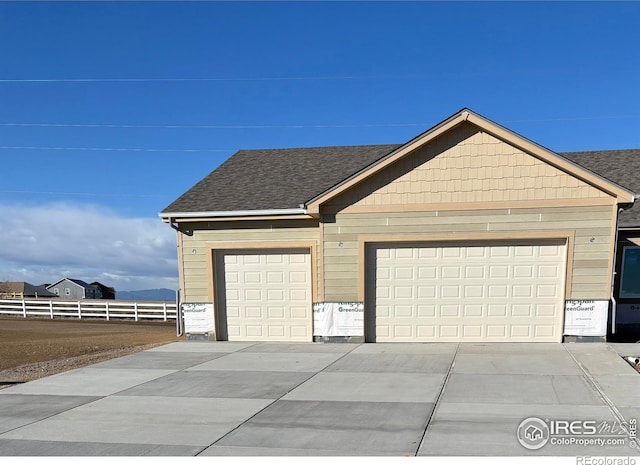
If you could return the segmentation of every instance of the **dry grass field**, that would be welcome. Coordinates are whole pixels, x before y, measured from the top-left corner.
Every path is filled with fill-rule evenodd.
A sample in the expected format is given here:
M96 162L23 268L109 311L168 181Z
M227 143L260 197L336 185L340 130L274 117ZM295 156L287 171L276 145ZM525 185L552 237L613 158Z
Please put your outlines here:
M48 319L0 317L0 383L27 381L136 352L159 345L180 340L176 335L175 323L90 320Z

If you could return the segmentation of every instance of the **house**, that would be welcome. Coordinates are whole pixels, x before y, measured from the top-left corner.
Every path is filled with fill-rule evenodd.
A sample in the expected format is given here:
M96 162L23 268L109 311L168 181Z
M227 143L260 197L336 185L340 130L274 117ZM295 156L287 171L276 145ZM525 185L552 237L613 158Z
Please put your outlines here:
M632 263L636 248L616 263L616 243L618 224L635 201L634 183L589 168L588 156L562 156L529 140L465 108L402 145L387 145L239 151L162 211L159 216L177 231L180 282L187 334L190 323L211 340L278 341L347 340L373 342L554 342L589 339L602 340L614 329L616 300L612 287L615 264Z
M640 339L640 204L630 208L623 209L619 212L618 231L618 236L615 259L614 276L614 301L612 318L615 323L614 328L618 339L625 339L630 337L633 341ZM640 148L629 150L618 150L583 152L563 153L563 156L608 179L635 192L640 194Z
M46 289L59 297L67 299L98 299L102 298L99 288L93 286L83 281L78 279L65 278L47 286Z
M101 283L96 281L89 284L96 289L96 293L97 299L103 299L112 300L116 298L116 292L114 287L109 287Z
M20 282L0 282L0 298L49 298L56 297L54 294L46 290L44 286L38 286L22 281Z

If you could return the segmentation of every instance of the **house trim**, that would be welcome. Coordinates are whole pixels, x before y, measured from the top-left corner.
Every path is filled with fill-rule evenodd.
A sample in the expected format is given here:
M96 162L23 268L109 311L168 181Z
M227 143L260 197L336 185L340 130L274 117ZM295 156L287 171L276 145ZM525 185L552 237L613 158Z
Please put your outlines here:
M428 143L444 133L463 123L468 122L548 164L585 182L617 199L617 203L633 203L635 199L635 194L561 157L549 150L507 129L468 110L464 109L420 135L376 162L351 176L332 188L310 200L307 204L308 213L312 215L319 215L321 205L371 176L377 173L406 156L421 146Z
M209 301L215 303L215 297L216 293L215 286L216 281L215 268L215 252L228 251L240 252L244 250L263 250L276 251L279 249L293 249L308 250L310 254L311 270L311 286L312 300L317 301L318 274L317 273L317 245L316 241L253 241L249 242L206 242L207 254L207 279L210 284L208 292Z
M382 213L405 212L460 211L471 210L519 209L536 208L563 207L588 206L601 206L616 205L615 201L610 197L602 197L600 198L562 199L552 200L536 200L506 201L450 203L411 204L393 205L352 205L339 210L342 213Z
M237 217L274 217L279 219L288 215L292 215L296 218L307 213L306 208L296 208L292 209L280 209L258 210L221 211L191 212L163 212L158 214L165 222L176 221L180 219L185 219L202 221L208 217L212 219L227 218L237 219Z

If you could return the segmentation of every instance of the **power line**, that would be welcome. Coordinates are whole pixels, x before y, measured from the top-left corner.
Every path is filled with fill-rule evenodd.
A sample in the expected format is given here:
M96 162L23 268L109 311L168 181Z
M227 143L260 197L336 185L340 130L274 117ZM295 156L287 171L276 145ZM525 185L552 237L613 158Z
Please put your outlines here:
M331 81L364 80L398 80L429 79L437 77L462 77L466 78L477 76L505 76L504 72L477 72L439 71L430 73L404 74L356 75L330 75L308 76L247 76L225 77L185 77L151 78L146 77L136 78L19 78L12 79L10 78L0 79L0 83L131 83L164 82L234 82L287 81ZM566 74L570 70L558 69L545 69L543 75L549 75ZM530 75L532 70L511 71L508 75ZM582 71L591 71L589 68Z
M58 195L81 196L98 196L121 197L138 197L161 198L166 198L166 195L138 194L128 194L106 193L97 193L75 192L67 192L45 191L34 191L12 190L1 190L0 194L23 194L46 195Z
M527 122L544 122L567 121L578 121L599 120L614 119L635 118L639 118L640 115L613 115L611 116L602 116L580 117L563 117L559 118L539 119L530 119L508 120L503 120L502 123Z
M155 124L111 124L75 123L0 123L0 126L11 127L75 127L98 128L165 128L196 129L200 128L207 129L267 129L290 128L344 128L377 127L392 127L423 126L430 123L402 123L346 124L292 124L270 125L263 124L247 125L219 125L203 124L191 125L169 124L153 125Z
M0 149L13 150L58 150L81 151L113 151L124 152L128 151L139 152L230 152L238 149L166 149L144 148L111 148L89 147L57 147L35 146L0 146Z
M414 78L419 76L293 76L289 77L238 77L196 78L97 78L43 79L0 79L0 83L102 83L100 82L108 83L129 82L133 83L156 82L223 82L246 81L292 81L315 80L355 80L378 79L393 79Z
M356 128L379 127L394 127L423 126L429 123L393 123L371 124L313 124L309 125L297 124L267 125L190 125L168 124L164 125L142 124L116 124L68 123L0 123L0 126L9 127L62 127L95 128L150 128L173 129L286 129L309 128Z
M0 122L0 127L54 127L77 128L127 128L174 129L294 129L317 128L367 128L390 127L426 127L433 123L419 122L391 123L365 123L343 124L195 124L191 125L177 124L131 124L109 123L48 123L12 122ZM533 119L502 120L502 123L552 122L561 121L582 121L632 118L639 118L640 115L612 115L606 116L568 117Z

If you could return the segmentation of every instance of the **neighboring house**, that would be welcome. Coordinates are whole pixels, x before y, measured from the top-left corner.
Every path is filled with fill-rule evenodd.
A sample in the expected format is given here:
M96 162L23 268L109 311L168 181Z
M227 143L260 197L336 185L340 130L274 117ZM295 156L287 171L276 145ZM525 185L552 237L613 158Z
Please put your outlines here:
M46 290L45 286L38 286L25 282L0 282L0 298L49 298L56 297L54 294Z
M109 287L97 281L89 284L96 289L96 295L101 296L96 298L111 300L116 299L116 292L114 287Z
M574 159L588 167L587 156L561 156L465 108L405 144L397 145L260 150L240 150L160 213L160 217L178 231L179 271L183 303L210 305L189 307L196 312L213 307L212 330L218 340L273 341L329 340L333 337L372 342L555 342L593 337L602 340L614 320L609 317L619 210L633 206L637 184L577 164ZM619 262L631 263L636 249L626 249L628 258Z
M100 299L101 297L100 289L93 286L81 280L68 278L65 278L55 283L49 285L45 288L49 291L62 298L69 299Z

